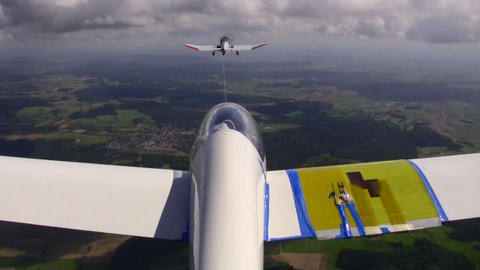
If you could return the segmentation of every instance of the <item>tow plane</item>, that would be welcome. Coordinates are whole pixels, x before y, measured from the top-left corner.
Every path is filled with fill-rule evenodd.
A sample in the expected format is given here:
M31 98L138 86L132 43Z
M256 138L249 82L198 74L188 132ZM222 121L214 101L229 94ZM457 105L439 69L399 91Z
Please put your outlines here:
M249 269L263 269L263 242L310 237L320 239L345 238L368 236L440 226L445 221L480 217L480 154L474 154L307 168L293 168L269 172L261 135L253 117L246 109L236 103L222 103L213 107L206 115L198 131L191 154L190 170L186 171L91 164L0 156L0 220L82 230L165 239L181 239L190 242L190 269L198 270Z
M217 51L221 52L223 56L224 55L228 53L228 52L235 51L238 56L240 51L250 51L264 46L268 44L266 43L262 43L251 45L233 45L231 40L230 38L226 36L222 36L220 39L219 44L210 46L208 45L202 45L184 44L185 47L198 51L210 51L212 52L212 56L214 56L216 51Z

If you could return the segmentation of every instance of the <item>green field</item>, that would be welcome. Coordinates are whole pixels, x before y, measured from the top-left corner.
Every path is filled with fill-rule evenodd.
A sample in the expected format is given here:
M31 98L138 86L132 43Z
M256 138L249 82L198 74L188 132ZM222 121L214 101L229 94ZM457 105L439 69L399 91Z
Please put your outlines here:
M22 121L32 121L36 123L40 123L49 120L51 120L53 117L51 108L46 106L38 106L34 107L28 107L21 110L17 113L18 118Z
M54 133L50 133L40 136L39 139L49 141L53 141L63 139L71 139L75 141L75 143L82 145L87 145L102 144L106 143L109 139L109 136L95 135L74 134Z
M136 110L117 110L117 115L101 115L97 117L93 118L87 118L79 119L74 125L80 128L101 127L105 127L117 129L124 128L134 128L140 123L146 126L155 126L150 116L139 112Z
M453 252L458 252L465 256L474 264L477 269L480 269L480 252L474 248L480 244L479 240L467 243L452 240L448 237L448 233L452 231L451 227L442 226L442 227L426 229L414 232L397 234L383 235L377 238L362 238L325 240L319 241L316 239L304 239L288 241L282 243L282 251L288 253L327 253L332 255L332 260L329 261L329 269L335 269L336 258L342 250L347 249L376 252L388 252L392 253L399 252L415 252L417 249L414 244L416 239L427 239L440 246Z

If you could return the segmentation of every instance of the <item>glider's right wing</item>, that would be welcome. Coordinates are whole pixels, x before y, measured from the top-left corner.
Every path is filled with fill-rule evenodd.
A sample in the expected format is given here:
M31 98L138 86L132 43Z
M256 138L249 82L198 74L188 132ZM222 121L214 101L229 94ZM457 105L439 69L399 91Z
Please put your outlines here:
M188 44L184 44L185 47L198 51L217 51L221 49L217 46L199 45Z
M313 237L320 239L345 238L419 229L438 226L445 221L480 217L480 154L463 155L407 160L380 162L274 171L267 172L268 194L268 235L265 239L270 241L294 238Z
M0 156L0 220L82 230L167 239L179 239L186 238L189 210L190 173L163 169L155 169L43 160Z

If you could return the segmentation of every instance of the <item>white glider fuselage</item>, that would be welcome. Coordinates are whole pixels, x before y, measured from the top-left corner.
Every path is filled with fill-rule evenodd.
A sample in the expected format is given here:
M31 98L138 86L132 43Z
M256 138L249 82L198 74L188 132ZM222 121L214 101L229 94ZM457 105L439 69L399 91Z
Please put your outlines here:
M239 106L231 103L222 103L213 108L204 121L209 123L203 124L193 150L193 157L191 162L192 170L190 217L190 238L191 268L196 270L201 269L263 269L264 213L265 163L261 153L255 145L261 142L260 138L249 138L245 134L251 132L238 125L256 125L252 117L244 118L243 111L236 115L227 115L225 119L217 117L221 110L236 114ZM223 129L215 130L215 126L220 125L226 121L236 124L225 126ZM202 134L202 128L211 130L203 138ZM237 123L238 119L252 121L254 123ZM216 118L209 122L209 118Z

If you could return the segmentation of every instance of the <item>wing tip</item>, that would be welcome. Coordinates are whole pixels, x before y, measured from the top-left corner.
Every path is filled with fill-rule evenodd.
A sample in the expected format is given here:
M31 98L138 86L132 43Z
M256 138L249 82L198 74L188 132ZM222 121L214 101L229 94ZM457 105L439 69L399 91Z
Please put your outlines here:
M267 43L263 43L256 45L252 47L252 50L259 48L260 48L267 45Z
M195 45L189 44L184 44L184 46L193 50L199 51L199 47L198 49Z

